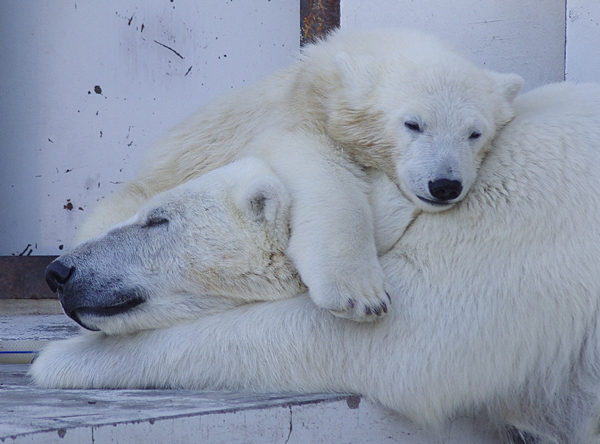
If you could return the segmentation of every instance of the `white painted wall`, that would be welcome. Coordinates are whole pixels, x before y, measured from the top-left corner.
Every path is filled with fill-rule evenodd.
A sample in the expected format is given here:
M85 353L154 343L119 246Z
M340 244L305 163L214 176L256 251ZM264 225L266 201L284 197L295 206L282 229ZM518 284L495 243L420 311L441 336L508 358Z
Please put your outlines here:
M70 247L74 232L97 200L115 191L117 184L133 176L144 152L162 133L210 99L262 77L291 62L299 48L299 0L106 0L102 2L54 0L1 0L0 5L0 137L0 255L23 254L57 254ZM488 0L341 0L342 27L360 28L390 26L413 26L450 40L482 67L504 72L517 72L527 80L525 90L565 78L579 81L600 80L600 1L590 0Z
M341 19L342 27L362 28L388 26L409 26L433 33L450 41L482 67L502 72L514 72L524 77L526 82L525 90L547 83L563 80L564 73L565 11L565 0L537 0L533 1L511 0L380 0L373 1L360 0L341 0ZM598 0L578 0L585 3L590 3Z
M594 81L600 83L600 3L596 0L567 0L566 21L566 64L565 75L567 80L582 82Z
M25 254L60 254L60 246L70 247L74 231L97 200L114 191L117 184L129 178L136 172L142 153L164 132L210 99L260 78L289 63L299 49L299 2L295 0L255 0L250 2L226 0L114 0L92 1L40 0L1 0L0 6L0 188L2 195L0 202L0 255Z

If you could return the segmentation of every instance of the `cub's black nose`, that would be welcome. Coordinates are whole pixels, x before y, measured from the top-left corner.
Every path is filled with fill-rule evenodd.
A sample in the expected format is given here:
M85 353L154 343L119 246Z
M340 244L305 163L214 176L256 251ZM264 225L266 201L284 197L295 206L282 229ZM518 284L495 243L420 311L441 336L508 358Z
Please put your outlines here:
M432 196L437 199L443 201L447 201L455 199L459 197L462 191L462 182L455 180L440 179L429 182L429 189Z
M54 260L46 269L45 274L45 278L47 283L52 291L55 292L60 289L63 289L71 277L76 267L71 266L67 266L58 260Z

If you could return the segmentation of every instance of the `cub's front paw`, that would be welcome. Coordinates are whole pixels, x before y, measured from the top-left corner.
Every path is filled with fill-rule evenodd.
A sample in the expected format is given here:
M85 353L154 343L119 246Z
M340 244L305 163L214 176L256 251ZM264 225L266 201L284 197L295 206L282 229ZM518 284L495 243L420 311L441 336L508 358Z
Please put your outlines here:
M338 273L334 276L324 276L312 285L308 285L312 299L318 306L328 309L336 316L361 322L378 320L386 314L391 301L389 294L386 290L386 282L380 266L366 270L353 270L346 273Z

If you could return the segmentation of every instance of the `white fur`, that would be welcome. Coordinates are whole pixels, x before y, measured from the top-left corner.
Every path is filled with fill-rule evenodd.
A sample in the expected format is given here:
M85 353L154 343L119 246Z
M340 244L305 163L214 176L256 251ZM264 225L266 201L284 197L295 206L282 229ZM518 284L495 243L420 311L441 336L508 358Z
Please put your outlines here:
M501 430L507 423L541 443L579 444L599 442L600 332L600 195L597 184L600 177L600 85L556 84L534 91L516 99L516 117L499 135L481 167L478 177L465 200L442 214L420 213L401 237L402 229L384 234L391 250L380 259L395 300L388 316L377 323L360 324L333 317L303 296L277 301L248 304L166 328L121 335L92 333L48 346L34 363L30 372L39 386L71 388L106 387L116 388L167 387L288 391L332 391L360 393L425 424L438 424L458 413L483 414ZM248 169L233 176L227 168L214 172L196 191L210 195L217 213L230 218L232 205L226 198L220 211L218 202L251 175ZM411 220L411 209L379 177L374 190L375 218L393 225L392 214ZM213 230L203 237L208 246L193 244L203 252L245 239L241 250L264 249L264 234ZM273 287L283 280L290 268L274 271L263 262L251 272L269 276ZM164 249L177 264L185 263L189 247L181 244ZM166 313L179 310L176 294L155 294ZM255 266L246 256L231 256L230 268ZM244 283L225 283L230 296L244 293ZM188 238L186 225L176 225L175 235ZM178 190L157 202L178 201ZM207 183L222 184L223 194L216 193ZM181 212L191 211L187 203L175 206ZM200 290L196 297L201 301L206 295ZM266 299L279 292L265 291ZM210 240L211 233L222 237Z
M103 202L80 231L80 242L132 216L149 197L246 155L256 155L267 161L290 190L293 204L291 221L292 235L288 251L317 305L330 309L337 315L357 320L372 320L370 313L382 314L388 303L384 274L377 260L365 179L360 167L373 167L386 172L418 207L427 211L444 211L465 197L475 178L480 161L496 131L512 118L511 102L523 83L517 75L502 75L479 69L448 45L433 37L409 30L379 30L363 32L338 31L323 41L308 47L300 59L290 67L248 88L233 93L208 105L173 130L157 144L140 175L109 201ZM461 183L461 192L442 202L431 195L429 183L441 178ZM406 129L406 122L419 123L420 131ZM476 131L481 137L470 138Z

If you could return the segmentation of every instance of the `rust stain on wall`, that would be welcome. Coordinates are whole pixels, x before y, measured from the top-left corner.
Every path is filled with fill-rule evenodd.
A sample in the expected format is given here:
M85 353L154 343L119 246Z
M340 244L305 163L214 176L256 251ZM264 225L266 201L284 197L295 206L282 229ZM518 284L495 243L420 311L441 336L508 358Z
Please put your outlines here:
M301 0L300 4L301 26L301 45L313 42L324 36L330 31L340 26L340 0Z

